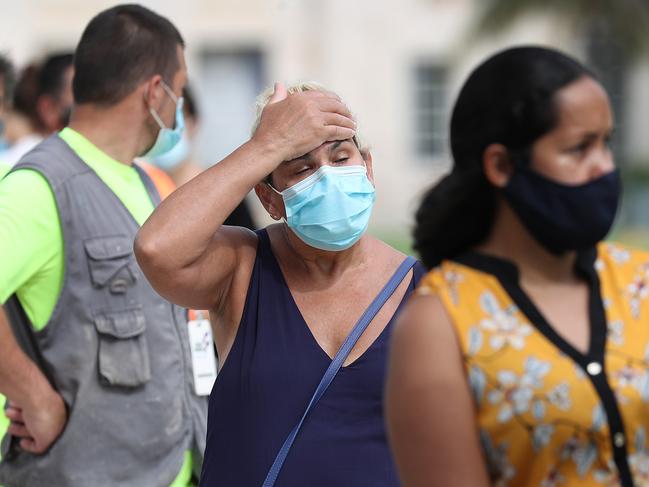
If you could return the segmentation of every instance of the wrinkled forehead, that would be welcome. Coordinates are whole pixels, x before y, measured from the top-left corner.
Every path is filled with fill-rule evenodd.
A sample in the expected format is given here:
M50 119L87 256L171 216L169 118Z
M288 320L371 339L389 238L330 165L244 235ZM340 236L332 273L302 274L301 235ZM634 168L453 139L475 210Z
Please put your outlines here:
M320 154L324 152L332 152L341 146L346 145L353 144L360 153L360 147L356 138L357 137L352 138L338 141L329 141L324 143L307 153L292 160L284 161L286 163L298 160L309 159L316 158Z

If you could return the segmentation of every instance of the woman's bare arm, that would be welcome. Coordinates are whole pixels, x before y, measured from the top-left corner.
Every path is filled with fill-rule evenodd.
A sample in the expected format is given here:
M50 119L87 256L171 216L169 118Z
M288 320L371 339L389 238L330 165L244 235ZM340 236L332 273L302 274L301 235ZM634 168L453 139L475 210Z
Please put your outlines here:
M178 189L161 204L142 227L135 241L135 253L141 267L154 288L164 297L178 304L197 309L219 309L227 296L238 270L247 268L256 251L256 236L246 229L222 226L225 219L253 188L258 183L281 163L306 153L328 140L343 140L353 136L355 125L345 105L333 94L315 91L295 94L276 99L264 109L259 126L251 140L241 146L222 161Z
M459 346L449 318L440 300L433 295L413 297L400 317L392 337L386 397L386 413L389 437L403 486L408 487L460 486L487 487L489 483L480 447L474 407L465 375Z

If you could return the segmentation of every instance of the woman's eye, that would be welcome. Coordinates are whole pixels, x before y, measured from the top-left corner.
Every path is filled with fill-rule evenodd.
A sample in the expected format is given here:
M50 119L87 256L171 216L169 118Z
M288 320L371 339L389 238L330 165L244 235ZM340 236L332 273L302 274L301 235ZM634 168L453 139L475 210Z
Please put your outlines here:
M584 142L568 150L573 153L581 153L585 152L588 148L589 147L589 143L588 142Z
M295 173L297 174L302 174L308 171L309 171L309 167L304 167L302 168Z
M337 158L334 162L340 164L347 162L349 159L349 157L339 157L341 158Z

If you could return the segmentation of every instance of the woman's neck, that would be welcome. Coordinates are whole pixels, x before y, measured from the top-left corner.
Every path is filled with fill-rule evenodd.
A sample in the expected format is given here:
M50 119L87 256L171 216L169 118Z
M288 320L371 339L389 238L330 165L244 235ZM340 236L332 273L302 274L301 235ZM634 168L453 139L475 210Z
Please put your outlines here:
M578 280L575 271L576 252L572 251L557 255L550 252L537 241L529 232L509 206L504 202L500 200L491 232L487 239L475 249L481 252L512 261L518 268L522 279L530 283L542 284L551 282L556 283L560 282L571 283Z
M353 268L357 268L366 264L368 237L364 236L350 248L340 251L326 251L314 248L301 241L286 224L282 223L272 226L276 229L274 243L279 254L278 256L284 267L288 267L292 271L302 273L315 280L329 280L338 276Z

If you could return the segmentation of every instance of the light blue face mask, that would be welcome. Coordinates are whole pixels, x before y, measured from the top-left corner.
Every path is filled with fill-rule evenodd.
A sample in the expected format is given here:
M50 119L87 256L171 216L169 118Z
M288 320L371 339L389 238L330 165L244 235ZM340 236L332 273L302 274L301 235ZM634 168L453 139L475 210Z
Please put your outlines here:
M188 158L190 151L190 145L186 135L184 133L180 140L172 149L167 152L149 159L149 162L161 169L165 171L172 171Z
M176 106L175 123L173 128L167 128L157 112L153 108L149 108L150 113L160 128L156 139L153 145L142 157L149 159L159 156L168 152L174 148L180 141L184 130L183 99L182 97L178 98L163 80L162 86L168 95L174 102Z
M285 204L287 225L303 242L315 248L330 251L339 251L347 249L359 240L367 228L375 199L375 189L369 180L365 166L347 166L341 167L323 166L307 178L281 192L271 188L281 195Z

